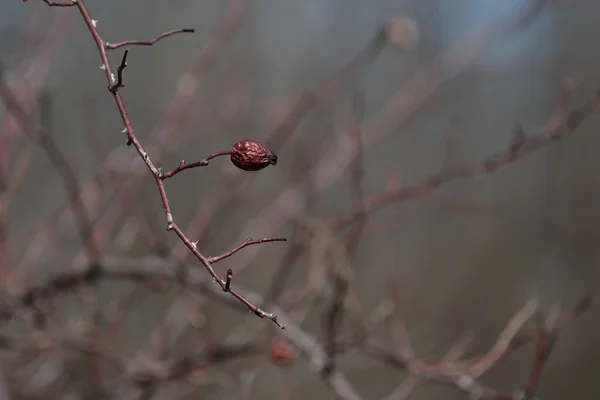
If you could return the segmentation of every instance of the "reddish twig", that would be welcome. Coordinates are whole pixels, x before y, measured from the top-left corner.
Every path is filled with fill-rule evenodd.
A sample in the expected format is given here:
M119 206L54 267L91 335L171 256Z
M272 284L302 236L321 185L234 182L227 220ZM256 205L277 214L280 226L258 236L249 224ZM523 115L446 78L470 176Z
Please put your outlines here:
M385 34L385 28L378 29L373 37L361 52L348 63L319 83L312 89L302 94L286 115L268 135L265 142L267 146L275 151L279 150L292 135L308 113L318 101L328 98L338 93L343 84L357 75L376 59L383 49L387 42L387 38ZM226 175L222 172L218 187L211 192L212 197L206 199L198 210L188 228L200 241L204 237L212 219L217 214L215 210L221 205L221 199L224 193L229 193L231 187L241 187L249 177L248 175ZM188 254L182 245L178 245L172 250L175 257L184 261Z
M322 99L337 93L343 83L356 75L370 64L375 61L388 42L385 26L378 28L373 37L366 46L355 58L321 82L312 90L303 93L285 117L269 136L267 143L268 147L278 150L299 125L318 100Z
M218 256L208 257L208 261L212 264L216 263L222 260L231 256L235 253L248 246L265 243L272 242L276 242L287 241L287 238L266 238L256 239L248 238L233 249L229 251Z
M11 91L16 95L20 105L26 110L34 109L40 93L43 88L43 83L50 69L52 59L59 49L65 38L73 26L73 19L68 16L62 17L56 19L52 29L45 37L36 54L31 56L27 63L36 68L31 68L23 69L23 73L19 71L10 87ZM13 144L21 126L12 114L9 114L2 122L0 129L2 136L0 145L6 154L11 154ZM6 164L6 160L0 159L0 163Z
M539 332L537 345L532 369L524 388L525 399L528 400L534 397L537 390L543 369L547 362L551 352L556 342L556 332L550 332L548 329L547 323L540 314L540 320L538 324L538 328Z
M190 164L186 164L185 160L181 160L180 165L176 168L168 172L160 174L160 178L164 180L165 179L172 177L182 171L188 169L205 166L209 165L209 161L217 157L222 156L231 155L231 151L220 151L222 152L213 153L201 160Z
M119 86L115 87L115 80L102 38L96 26L96 21L92 19L90 13L83 0L77 0L73 3L78 9L96 45L108 83L109 90L113 96L125 127L128 141L132 144L154 178L164 210L166 217L167 230L174 232L185 245L204 266L207 271L223 290L229 293L256 315L262 318L268 318L282 329L285 327L279 323L276 315L264 311L239 293L229 287L226 282L216 273L207 257L203 255L181 229L175 221L170 203L160 171L144 147L140 142L128 114L123 100L118 90ZM126 54L121 63L123 69L126 65Z
M111 43L107 42L104 45L107 50L111 50L130 45L151 46L162 39L176 34L185 33L194 33L196 29L177 29L169 31L163 33L156 38L152 40L147 41L137 40L128 40L120 42L115 43Z
M192 67L185 73L181 75L176 95L172 99L166 111L149 136L155 140L151 145L154 150L154 158L155 162L160 156L161 146L165 146L173 136L184 119L192 104L195 94L210 70L216 63L220 54L231 41L241 24L245 0L230 0L227 10L220 23L217 34L213 36L200 54ZM142 184L144 175L138 172L140 168L135 160L129 167L135 172L128 176L116 191L120 200L118 206L113 206L97 223L95 233L96 241L100 244L105 243L114 225L122 219L122 215L131 209L135 203L135 194ZM86 187L86 192L98 190L94 182ZM182 244L183 252L190 254L187 250L186 246ZM187 229L189 236L198 236ZM58 216L63 211L57 211ZM226 190L231 190L229 185Z
M496 153L480 161L475 162L450 165L426 179L421 183L393 188L365 199L365 204L360 206L349 212L333 218L328 221L333 230L341 229L360 219L365 210L372 212L385 206L397 202L420 199L431 195L439 187L451 181L481 175L489 175L517 162L526 156L542 148L548 144L560 138L574 133L583 121L597 110L600 103L597 97L568 113L564 109L566 99L562 99L558 110L548 121L547 128L540 133L521 140L517 148L513 143L506 149Z
M394 132L428 101L442 84L452 79L472 66L479 56L496 43L500 42L510 35L527 27L544 8L548 0L534 0L533 2L525 1L525 7L519 7L514 11L495 19L490 22L474 28L460 39L455 46L437 57L428 65L419 69L387 103L373 116L361 125L364 139L363 145L366 149L390 133ZM268 217L271 231L279 229L291 218L304 211L307 204L307 196L302 190L302 186L293 181L277 195L273 197L273 201L256 214L256 218L247 224L247 231L242 232L241 237L245 237ZM342 176L356 155L352 148L340 150L339 146L333 146L330 152L308 172L314 186L315 192L320 192L329 187ZM258 256L258 251L251 251L245 258L242 264L235 266L238 272L252 263L253 259ZM445 74L440 73L439 65L446 65Z
M190 69L181 75L177 93L172 98L167 110L149 135L154 141L153 146L156 160L160 157L162 146L167 144L183 121L195 97L195 94L210 70L214 66L222 52L231 41L241 24L245 0L230 0L227 10L219 25L217 34L213 35ZM136 160L128 167L134 171L116 190L120 200L119 205L111 207L96 225L95 234L96 241L101 247L105 243L112 228L121 218L122 214L128 211L134 204L134 195L141 185L143 174L137 173L140 169ZM39 251L43 251L53 245L54 235L49 235L50 231L54 229L56 223L62 221L68 208L68 203L62 203L53 211L51 216L44 224L40 224L31 229L26 230L22 237L26 237L29 242L44 242ZM100 177L96 176L83 187L82 199L97 193L99 189Z
M25 133L32 141L38 144L46 153L51 161L54 165L61 176L66 190L69 196L69 202L78 222L78 226L83 244L90 262L96 262L102 254L94 241L93 234L92 224L88 216L84 205L79 195L80 189L78 179L73 167L70 162L60 149L50 134L45 128L33 123L13 93L5 84L1 71L0 72L0 96L11 114L15 117Z

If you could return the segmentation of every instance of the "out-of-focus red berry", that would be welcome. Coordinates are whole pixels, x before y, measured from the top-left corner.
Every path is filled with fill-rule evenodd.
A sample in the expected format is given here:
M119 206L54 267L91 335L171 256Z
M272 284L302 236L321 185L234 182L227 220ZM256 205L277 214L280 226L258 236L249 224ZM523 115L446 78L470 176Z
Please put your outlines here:
M271 352L270 356L271 360L274 364L283 365L291 363L293 356L293 349L289 344L278 342L273 344L271 348Z

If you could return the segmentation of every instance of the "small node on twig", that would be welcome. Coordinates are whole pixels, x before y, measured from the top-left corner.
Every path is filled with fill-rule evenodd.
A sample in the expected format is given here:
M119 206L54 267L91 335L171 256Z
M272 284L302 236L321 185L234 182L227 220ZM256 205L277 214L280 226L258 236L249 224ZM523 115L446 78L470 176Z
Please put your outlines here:
M99 21L100 20L96 20L92 19L92 25L95 27L97 27L97 25Z
M225 285L223 289L225 292L229 292L231 289L231 283L233 275L232 270L230 269L227 270Z
M281 329L285 329L286 327L285 325L280 323L277 316L271 314L271 318L270 319Z
M261 309L260 308L251 309L250 312L255 312L253 313L261 318L267 318L271 320L274 323L281 329L285 329L285 325L280 323L278 318L275 314L271 313L267 313Z

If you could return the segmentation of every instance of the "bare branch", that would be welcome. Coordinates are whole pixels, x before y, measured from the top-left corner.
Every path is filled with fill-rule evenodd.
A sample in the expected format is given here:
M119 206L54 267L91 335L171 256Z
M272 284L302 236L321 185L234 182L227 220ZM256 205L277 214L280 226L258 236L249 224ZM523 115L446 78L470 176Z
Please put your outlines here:
M237 252L248 246L265 243L272 242L278 242L287 241L287 238L266 238L256 239L248 238L240 244L230 251L229 251L218 256L208 257L209 262L212 264L216 263L222 260L231 256Z
M194 33L196 29L177 29L169 31L163 33L156 38L152 40L147 41L137 40L128 40L116 43L112 43L106 42L104 47L108 50L111 50L130 45L151 46L162 39L170 36L182 33Z

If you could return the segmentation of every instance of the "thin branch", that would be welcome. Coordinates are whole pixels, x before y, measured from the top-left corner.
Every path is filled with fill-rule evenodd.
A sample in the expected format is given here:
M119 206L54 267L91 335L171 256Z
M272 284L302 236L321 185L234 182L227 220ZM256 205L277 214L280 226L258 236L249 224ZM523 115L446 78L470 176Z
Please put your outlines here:
M288 240L285 238L266 238L256 239L248 238L240 244L230 251L229 251L218 256L208 257L209 262L212 264L216 263L222 260L231 256L237 252L248 246L265 243L272 242L283 242Z
M211 37L190 68L180 76L180 82L184 81L191 82L194 86L180 84L176 93L171 99L166 111L148 136L154 141L152 145L155 153L155 160L160 157L163 146L167 144L176 132L177 128L182 124L199 88L203 83L208 73L214 66L226 47L230 44L241 24L245 0L230 0L227 9L220 22L216 33ZM96 226L95 236L99 244L104 244L111 229L134 204L134 195L143 181L144 174L139 173L141 169L136 159L129 166L132 172L125 181L120 184L116 191L121 200L118 205L111 207L105 215L101 218ZM69 204L60 203L52 213L50 218L35 228L26 230L21 237L28 241L38 243L41 252L53 245L54 236L49 236L48 232L55 228L55 224L64 220L64 214ZM98 190L98 175L84 186L82 197L95 196ZM57 33L58 37L64 36L62 31ZM111 156L118 153L118 149L112 152ZM108 166L105 161L103 167Z
M225 290L226 282L215 271L207 257L203 255L175 222L171 206L161 174L159 169L139 140L128 114L123 100L118 90L113 86L114 77L104 44L103 40L96 26L97 21L93 20L83 0L76 0L76 5L85 23L95 42L102 64L102 69L105 73L109 90L113 96L125 127L128 144L132 144L154 178L164 210L166 217L167 230L174 232L185 245L203 265L206 270L220 287ZM229 293L257 316L261 318L268 318L283 330L284 326L280 324L276 315L264 311L235 290L230 288ZM126 66L126 53L119 68Z
M390 133L394 132L427 102L442 84L453 79L458 75L469 69L482 54L511 35L526 28L544 8L548 0L521 1L516 9L489 22L473 28L460 39L454 47L441 54L430 63L416 72L376 114L362 124L365 150ZM278 196L272 196L273 201L265 206L247 226L246 230L241 233L242 238L247 236L268 218L270 229L275 231L281 228L288 220L301 213L306 209L308 202L303 186L292 181L288 186L283 188ZM308 172L313 182L315 194L328 188L342 176L356 155L354 149L350 148L341 150L338 146L332 146L331 151ZM251 251L244 259L242 264L236 267L239 272L251 264L258 255L259 251ZM444 73L440 73L440 65L446 66Z
M405 201L422 199L433 194L437 188L452 181L482 175L489 175L513 164L554 141L574 133L587 118L596 112L600 103L599 98L594 98L569 113L565 113L563 99L557 112L549 119L547 127L542 132L522 140L517 149L512 144L506 149L498 152L480 161L451 165L430 176L421 183L393 188L371 196L365 199L365 203L348 212L332 218L328 222L333 230L341 229L360 220L366 208L370 213L390 204Z
M44 0L41 0L49 6L54 7L70 7L75 6L78 0L57 1Z
M557 337L556 332L550 332L546 321L542 319L538 322L539 331L538 340L532 369L523 390L525 395L525 400L533 399L536 393L542 373L556 342Z
M114 43L105 42L105 49L110 50L117 49L124 46L132 45L151 46L162 39L170 36L182 33L194 33L196 29L177 29L169 31L163 33L156 38L152 40L147 41L137 40L128 40L120 42Z
M6 85L2 75L2 71L0 71L0 95L10 113L15 117L25 133L32 141L40 145L45 151L61 176L65 187L69 196L69 201L78 223L81 239L86 250L86 254L92 262L100 258L101 253L97 245L94 240L93 233L92 224L88 216L84 205L79 195L80 191L80 187L77 176L73 167L70 162L60 149L48 131L39 125L32 122L25 110L19 103L16 97Z
M348 63L319 83L312 89L302 94L284 117L268 135L265 141L265 145L276 152L285 144L317 102L332 97L338 93L344 84L360 75L369 65L375 61L387 43L387 38L384 27L378 29L362 51ZM210 222L216 214L215 210L221 205L221 199L224 193L230 193L232 188L243 187L243 183L250 177L246 174L240 174L232 175L222 172L218 186L211 192L212 196L205 200L188 227L188 231L191 230L190 235L197 237L201 240L206 234L207 229L211 226ZM188 255L182 245L177 245L173 251L177 258L184 260Z
M164 180L165 179L170 178L183 171L184 170L199 167L205 166L209 165L209 161L217 157L231 155L231 151L220 151L222 152L213 153L201 160L190 164L186 164L185 160L181 160L180 165L176 168L170 171L165 173L161 173L160 178Z

